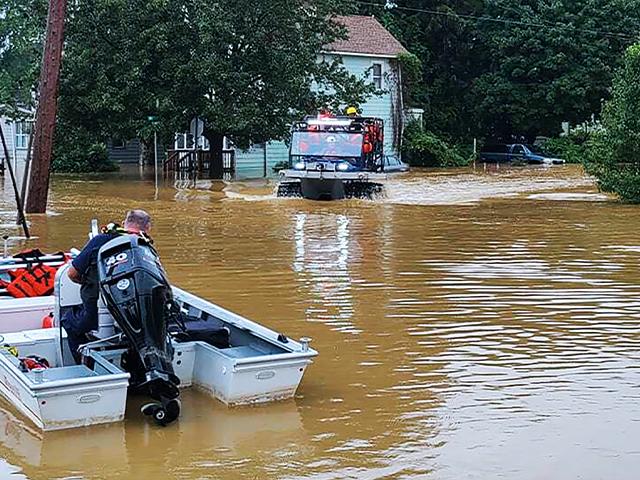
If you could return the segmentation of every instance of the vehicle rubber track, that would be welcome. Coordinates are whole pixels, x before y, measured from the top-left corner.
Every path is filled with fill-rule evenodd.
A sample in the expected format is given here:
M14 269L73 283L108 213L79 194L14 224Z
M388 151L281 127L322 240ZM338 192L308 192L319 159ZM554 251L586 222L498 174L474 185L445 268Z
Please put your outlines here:
M371 182L353 181L355 182L345 182L345 198L370 199L374 199L383 193L384 189L382 184Z
M302 198L302 193L301 186L300 182L283 182L278 185L277 190L277 197Z

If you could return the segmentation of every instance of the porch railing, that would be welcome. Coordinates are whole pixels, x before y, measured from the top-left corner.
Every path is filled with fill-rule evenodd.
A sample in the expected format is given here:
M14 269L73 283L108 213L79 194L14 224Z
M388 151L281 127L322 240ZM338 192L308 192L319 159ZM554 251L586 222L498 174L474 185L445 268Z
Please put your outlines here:
M167 151L167 157L163 164L164 170L168 172L193 173L200 175L208 175L211 170L211 160L212 156L211 151L204 150L182 149L171 149ZM223 174L224 178L230 178L234 176L235 172L235 150L223 150L222 154L223 158Z

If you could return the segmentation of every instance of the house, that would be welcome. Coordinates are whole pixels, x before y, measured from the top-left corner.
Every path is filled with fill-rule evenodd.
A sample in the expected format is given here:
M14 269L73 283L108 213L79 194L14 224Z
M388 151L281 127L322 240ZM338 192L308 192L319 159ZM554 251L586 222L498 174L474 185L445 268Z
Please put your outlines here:
M385 153L398 156L400 140L402 133L402 117L403 107L398 60L399 54L408 53L399 41L395 38L373 16L342 16L337 18L338 22L344 25L347 31L347 38L329 44L321 55L321 59L329 61L336 57L340 58L345 68L351 73L358 76L368 76L374 85L386 93L371 98L364 104L360 106L362 115L383 118L385 126ZM288 148L284 142L272 142L255 146L248 150L235 152L235 177L240 179L265 177L273 175L273 166L288 160Z
M402 133L402 119L403 105L398 56L407 52L400 42L396 39L373 16L341 16L336 19L346 27L347 37L328 45L318 59L330 61L338 57L350 73L362 77L368 77L373 84L384 93L373 97L360 107L362 115L383 118L385 126L385 152L390 155L399 154L399 146ZM242 179L268 177L274 175L274 166L288 161L288 146L283 142L278 141L255 145L247 150L236 149L225 139L225 152L231 159L232 177ZM140 143L137 139L124 142L109 141L108 150L110 159L119 163L134 163L141 160ZM174 145L170 146L171 154L193 151L195 132L176 134ZM201 136L198 140L198 148L207 151L209 146Z
M0 122L5 138L9 155L13 162L12 165L20 164L25 162L27 154L27 150L29 142L29 138L33 128L33 120L29 119L34 115L27 110L21 109L20 113L27 119L16 121L4 116L0 116ZM4 149L0 147L0 163L4 169L5 163L5 158Z

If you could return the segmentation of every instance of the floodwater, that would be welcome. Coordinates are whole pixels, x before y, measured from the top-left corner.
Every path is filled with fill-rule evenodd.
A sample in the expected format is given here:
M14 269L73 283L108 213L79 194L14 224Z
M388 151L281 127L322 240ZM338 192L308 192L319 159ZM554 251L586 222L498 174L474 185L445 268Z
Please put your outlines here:
M134 172L99 178L58 177L54 180L49 215L32 218L33 244L53 251L83 244L91 218L120 219L127 208L143 207L155 218L154 237L172 282L292 337L310 336L320 355L308 369L295 400L257 407L228 408L196 391L184 392L182 418L167 428L158 428L138 413L139 400L131 401L125 423L42 434L5 403L0 406L0 476L6 478L340 479L636 479L640 465L640 266L639 207L620 204L600 194L578 167L568 167L414 172L390 182L387 199L322 203L272 198L272 186L248 182L223 186L201 181L194 190L168 181L155 201L152 175L141 178ZM1 219L5 230L18 234L11 223L6 186ZM12 238L13 249L25 244Z

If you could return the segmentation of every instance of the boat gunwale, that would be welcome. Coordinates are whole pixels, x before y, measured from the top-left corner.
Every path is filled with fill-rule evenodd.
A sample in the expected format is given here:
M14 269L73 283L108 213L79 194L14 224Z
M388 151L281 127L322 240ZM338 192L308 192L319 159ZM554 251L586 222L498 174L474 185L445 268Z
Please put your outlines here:
M297 358L312 358L318 355L317 351L309 347L306 351L302 351L302 344L287 336L287 344L278 340L278 333L260 324L186 291L172 284L172 287L176 300L200 311L211 315L215 318L242 330L248 330L253 335L288 352L279 354L266 354L249 357L238 358L224 354L224 349L214 347L226 357L235 360L237 364L260 363L262 359L269 360L285 360Z

